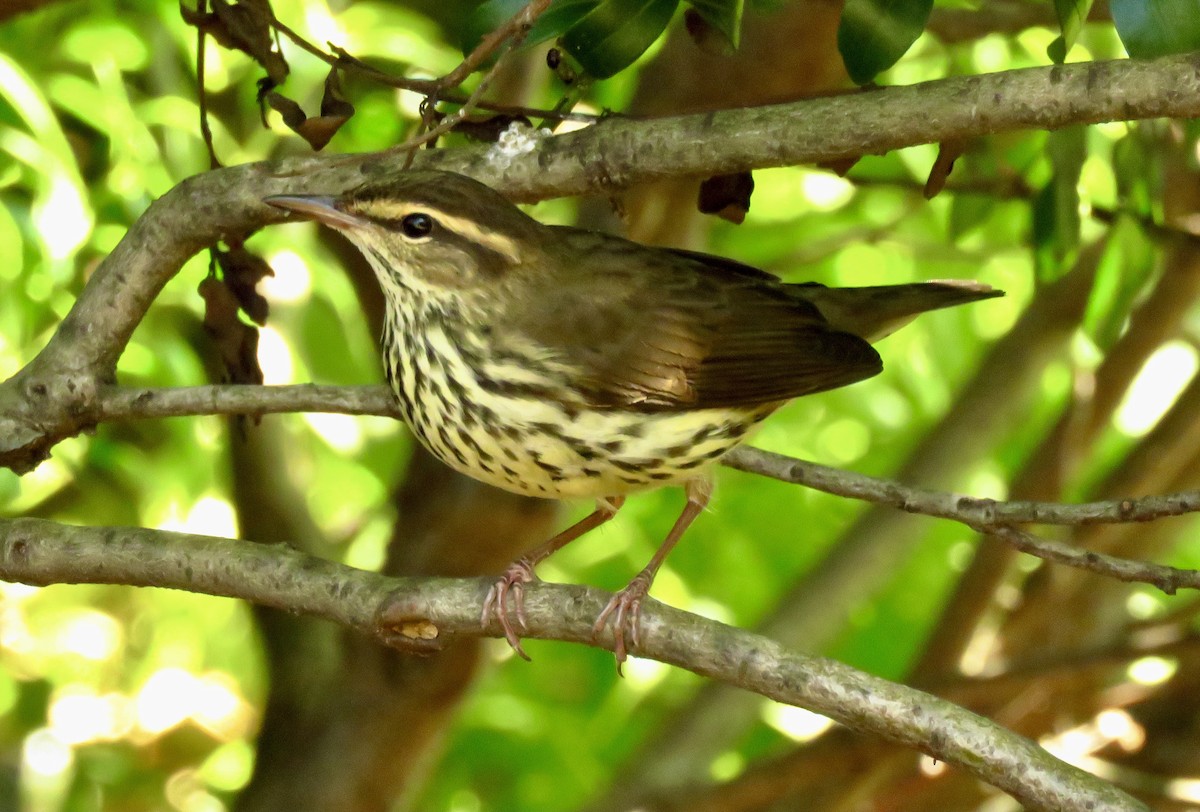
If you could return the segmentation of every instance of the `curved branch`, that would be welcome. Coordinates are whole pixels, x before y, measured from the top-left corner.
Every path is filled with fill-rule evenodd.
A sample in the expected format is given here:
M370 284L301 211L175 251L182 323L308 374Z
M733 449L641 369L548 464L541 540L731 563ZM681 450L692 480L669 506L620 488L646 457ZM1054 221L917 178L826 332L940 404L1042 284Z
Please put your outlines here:
M169 587L251 601L329 619L408 651L439 649L455 638L502 634L494 620L485 630L479 626L479 609L489 579L390 578L305 555L285 545L262 545L225 539L135 528L84 528L31 519L0 520L0 578L27 583L101 583ZM790 652L771 640L650 601L643 606L638 655L682 667L778 701L810 708L848 726L916 749L964 769L1008 793L1032 810L1142 810L1146 807L1100 779L1058 760L1029 740L944 700L861 672L831 660ZM528 637L592 643L592 623L608 596L597 589L538 583L527 586ZM612 645L608 635L599 645Z
M651 120L611 118L587 129L542 139L535 151L519 156L498 155L486 147L420 152L415 165L471 174L520 201L587 192L607 192L641 182L672 176L721 174L774 166L843 160L914 145L1030 128L1050 129L1073 124L1167 116L1182 118L1200 117L1200 55L1183 55L1149 62L1111 61L1019 70L773 105ZM94 391L112 380L117 359L157 293L191 255L223 239L283 220L285 215L260 201L271 194L336 193L404 171L406 156L379 153L347 156L310 156L217 169L185 180L153 204L94 273L49 344L30 365L0 387L0 464L21 471L35 466L55 443L92 425L98 417L93 407Z

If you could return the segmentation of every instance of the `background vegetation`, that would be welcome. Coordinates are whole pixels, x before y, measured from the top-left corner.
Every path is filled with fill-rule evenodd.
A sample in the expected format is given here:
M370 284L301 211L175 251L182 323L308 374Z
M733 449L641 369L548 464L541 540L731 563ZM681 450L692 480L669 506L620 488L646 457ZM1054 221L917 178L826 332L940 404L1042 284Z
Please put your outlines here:
M603 649L529 640L530 665L491 639L418 661L326 624L189 592L109 586L0 584L0 809L58 810L481 809L763 809L1007 809L1014 803L961 771L832 725L826 717L712 686L689 672L635 658L621 681ZM957 164L940 191L936 143L839 164L756 170L750 208L740 225L695 213L696 180L667 181L608 198L547 200L529 209L540 220L624 229L641 240L702 248L798 279L853 286L961 276L1006 289L1007 298L927 316L880 345L886 372L860 385L796 401L770 420L754 443L786 455L981 497L1078 501L1197 488L1200 418L1195 298L1200 289L1194 132L1191 123L1161 120L1006 133L939 146ZM1200 663L1194 593L1175 596L1022 557L958 524L914 516L723 469L714 506L694 527L654 585L658 600L944 695L1031 737L1164 810L1200 805ZM246 421L217 415L109 423L58 444L51 457L25 476L0 471L0 512L85 525L128 525L292 544L354 566L397 574L486 575L586 506L553 507L487 492L436 467L391 418L297 413ZM0 4L0 380L16 373L46 344L90 274L155 198L211 164L198 122L197 35L173 2ZM571 94L579 111L664 115L784 101L852 87L838 49L841 3L809 0L685 14L682 8L632 68L601 48L585 66L613 77L568 87L545 64L546 41L501 66L487 99L545 109ZM854 79L892 85L1048 64L1122 58L1121 3L1090 9L1088 3L950 2L877 27L903 42L855 44L853 24L840 29ZM381 380L374 342L379 305L352 253L306 224L257 232L247 244L275 270L258 288L270 305L256 348L265 383L365 384ZM460 64L463 44L489 28L469 4L274 0L275 17L318 48L329 42L395 76L442 76ZM116 378L125 386L194 386L229 374L202 323L209 257L199 254L164 288L119 359ZM215 154L227 165L310 152L274 111L262 126L254 101L263 67L207 38L204 83ZM619 588L643 565L679 510L682 494L669 490L635 497L612 524L558 554L541 569L545 579ZM421 97L345 70L342 92L355 109L326 149L346 153L386 149L413 133ZM1192 518L1143 525L1063 530L1056 537L1102 551L1190 568L1200 565ZM1126 21L1122 35L1144 57L1195 47L1198 12L1161 28ZM319 106L329 65L284 40L290 74L278 90L311 111Z

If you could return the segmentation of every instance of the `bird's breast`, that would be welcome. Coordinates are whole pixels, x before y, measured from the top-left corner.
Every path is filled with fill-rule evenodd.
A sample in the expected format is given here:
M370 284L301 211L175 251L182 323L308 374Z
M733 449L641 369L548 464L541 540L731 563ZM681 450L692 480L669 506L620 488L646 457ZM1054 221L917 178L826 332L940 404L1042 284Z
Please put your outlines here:
M451 467L484 482L517 493L552 498L592 498L617 495L688 480L735 447L774 407L643 412L590 406L570 384L570 372L539 356L536 348L496 349L451 323L407 323L397 320L384 331L385 368L406 422L428 450Z

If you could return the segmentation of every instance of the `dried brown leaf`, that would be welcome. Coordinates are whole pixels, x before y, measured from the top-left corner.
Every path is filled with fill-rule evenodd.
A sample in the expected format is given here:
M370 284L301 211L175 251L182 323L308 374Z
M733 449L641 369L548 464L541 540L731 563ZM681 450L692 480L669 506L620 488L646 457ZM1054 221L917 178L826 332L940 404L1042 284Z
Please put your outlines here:
M340 84L340 75L334 66L329 72L325 80L320 112L322 117L341 117L344 121L353 116L355 109L351 103L346 100Z
M257 328L244 322L238 317L239 303L229 288L214 276L210 275L201 282L198 289L205 302L204 330L212 337L229 382L241 384L263 384L264 376L257 358L258 332Z
M233 3L223 0L211 0L212 11L207 13L200 12L180 3L181 15L186 23L201 29L224 47L245 53L261 65L266 72L271 87L281 84L289 73L289 67L283 56L276 48L272 33L272 24L275 18L268 0L237 0Z
M273 271L267 262L257 255L247 250L243 245L234 243L227 252L215 248L213 253L220 268L223 283L232 294L238 306L255 323L261 325L265 324L269 315L269 303L256 289L257 283L267 276L274 276Z
M294 131L298 130L308 118L299 104L277 92L270 92L265 95L265 102L273 109L280 114L285 124Z
M699 192L698 207L701 212L707 214L715 214L721 218L740 225L749 209L754 185L752 173L747 171L732 174L713 176L702 182Z
M307 141L315 151L321 150L347 121L354 115L355 109L342 95L337 71L334 67L327 76L320 108L322 114L311 118L306 116L299 104L277 92L268 92L265 96L266 103L280 114L287 126Z
M930 199L942 191L953 168L955 161L965 152L967 145L966 141L959 139L950 139L939 144L939 151L935 162L932 166L923 191L925 199Z

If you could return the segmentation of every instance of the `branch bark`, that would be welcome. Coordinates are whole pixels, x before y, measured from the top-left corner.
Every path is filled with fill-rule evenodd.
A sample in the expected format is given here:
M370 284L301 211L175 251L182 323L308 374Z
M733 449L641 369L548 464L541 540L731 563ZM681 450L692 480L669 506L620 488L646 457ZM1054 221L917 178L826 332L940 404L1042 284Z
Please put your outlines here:
M502 635L494 620L481 630L478 611L490 579L391 578L308 556L285 545L250 544L233 540L136 528L73 527L39 519L0 520L0 578L26 583L102 583L166 587L250 600L265 605L329 619L406 651L438 651L454 639ZM784 702L825 714L852 728L916 749L971 772L1034 810L1146 810L1145 806L1098 778L1058 760L1032 742L944 700L863 673L835 661L795 653L766 638L652 602L644 604L637 653ZM603 591L535 582L526 588L527 637L591 644L593 621L608 597ZM611 647L609 633L598 644Z
M651 179L850 158L916 144L1022 129L1134 118L1200 116L1200 57L1184 56L1149 62L1108 62L1023 70L779 105L647 121L613 118L586 130L546 139L528 155L500 161L486 148L421 153L417 165L470 173L522 201L578 192L606 192ZM0 464L24 471L46 456L55 443L105 419L138 413L189 414L201 397L210 411L231 412L254 400L249 414L294 409L298 392L266 394L213 388L134 394L111 388L117 358L158 292L190 256L215 242L279 220L278 213L260 203L265 194L337 192L399 172L404 156L363 155L293 159L216 170L185 181L154 204L97 270L50 343L28 367L0 386ZM415 649L430 646L426 633L475 635L476 583L396 581L313 561L285 549L173 536L168 553L189 561L146 554L163 551L163 535L144 530L78 529L14 522L4 524L1 562L8 577L169 585L238 596L325 617L381 635L376 619L385 593L396 587L421 617L386 632L390 640ZM861 728L923 747L940 759L973 766L1036 808L1077 808L1057 796L1094 781L1075 776L1067 780L1028 741L991 762L968 745L981 728L956 724L887 683L840 682L830 685L774 664L798 663L826 677L856 674L824 661L797 657L754 635L720 632L718 627L657 607L647 609L645 652L726 680L748 674L766 695L800 701ZM583 592L546 587L530 590L531 622L551 622L552 601L571 623L544 626L542 636L586 640L600 599ZM388 395L356 390L327 392L312 388L343 411L393 413ZM709 645L714 661L697 665L679 641ZM459 599L443 618L429 598ZM894 713L901 706L916 717L916 732ZM846 700L867 689L876 693L864 705ZM270 398L293 397L289 408Z
M1170 595L1182 588L1200 589L1200 572L1117 557L1038 537L1012 526L1019 524L1071 525L1130 524L1200 512L1200 490L1072 504L1040 501L1001 501L917 487L743 446L725 456L723 463L736 469L910 513L957 521L979 532L996 536L1018 551L1125 582L1151 583ZM212 414L262 414L298 411L400 417L390 390L382 386L335 387L306 384L290 386L203 386L168 389L126 389L114 387L100 391L98 412L108 419L121 419Z
M1051 129L1072 124L1160 117L1200 117L1200 55L1185 55L1148 62L1112 61L1019 70L776 105L650 120L612 118L580 131L543 139L536 150L521 156L499 158L486 147L421 152L415 165L467 173L492 184L516 200L530 201L558 195L611 191L658 178L733 172L775 166L844 160L914 145L1030 128ZM0 386L0 464L21 472L37 464L55 443L95 423L94 392L112 379L116 360L157 293L191 255L227 237L283 220L281 213L260 201L270 194L337 193L403 170L405 157L382 153L350 156L311 156L218 169L187 179L153 204L93 275L47 347L28 367Z
M749 447L739 447L723 458L723 465L836 495L886 506L905 512L957 521L984 532L1017 524L1083 525L1140 523L1200 511L1200 491L1186 491L1157 495L1111 499L1072 504L1047 501L1016 500L1003 501L917 487ZM282 386L225 385L166 388L105 387L98 395L97 413L105 420L118 420L207 415L257 415L292 412L321 412L401 418L390 389L383 385L333 386L302 384Z

